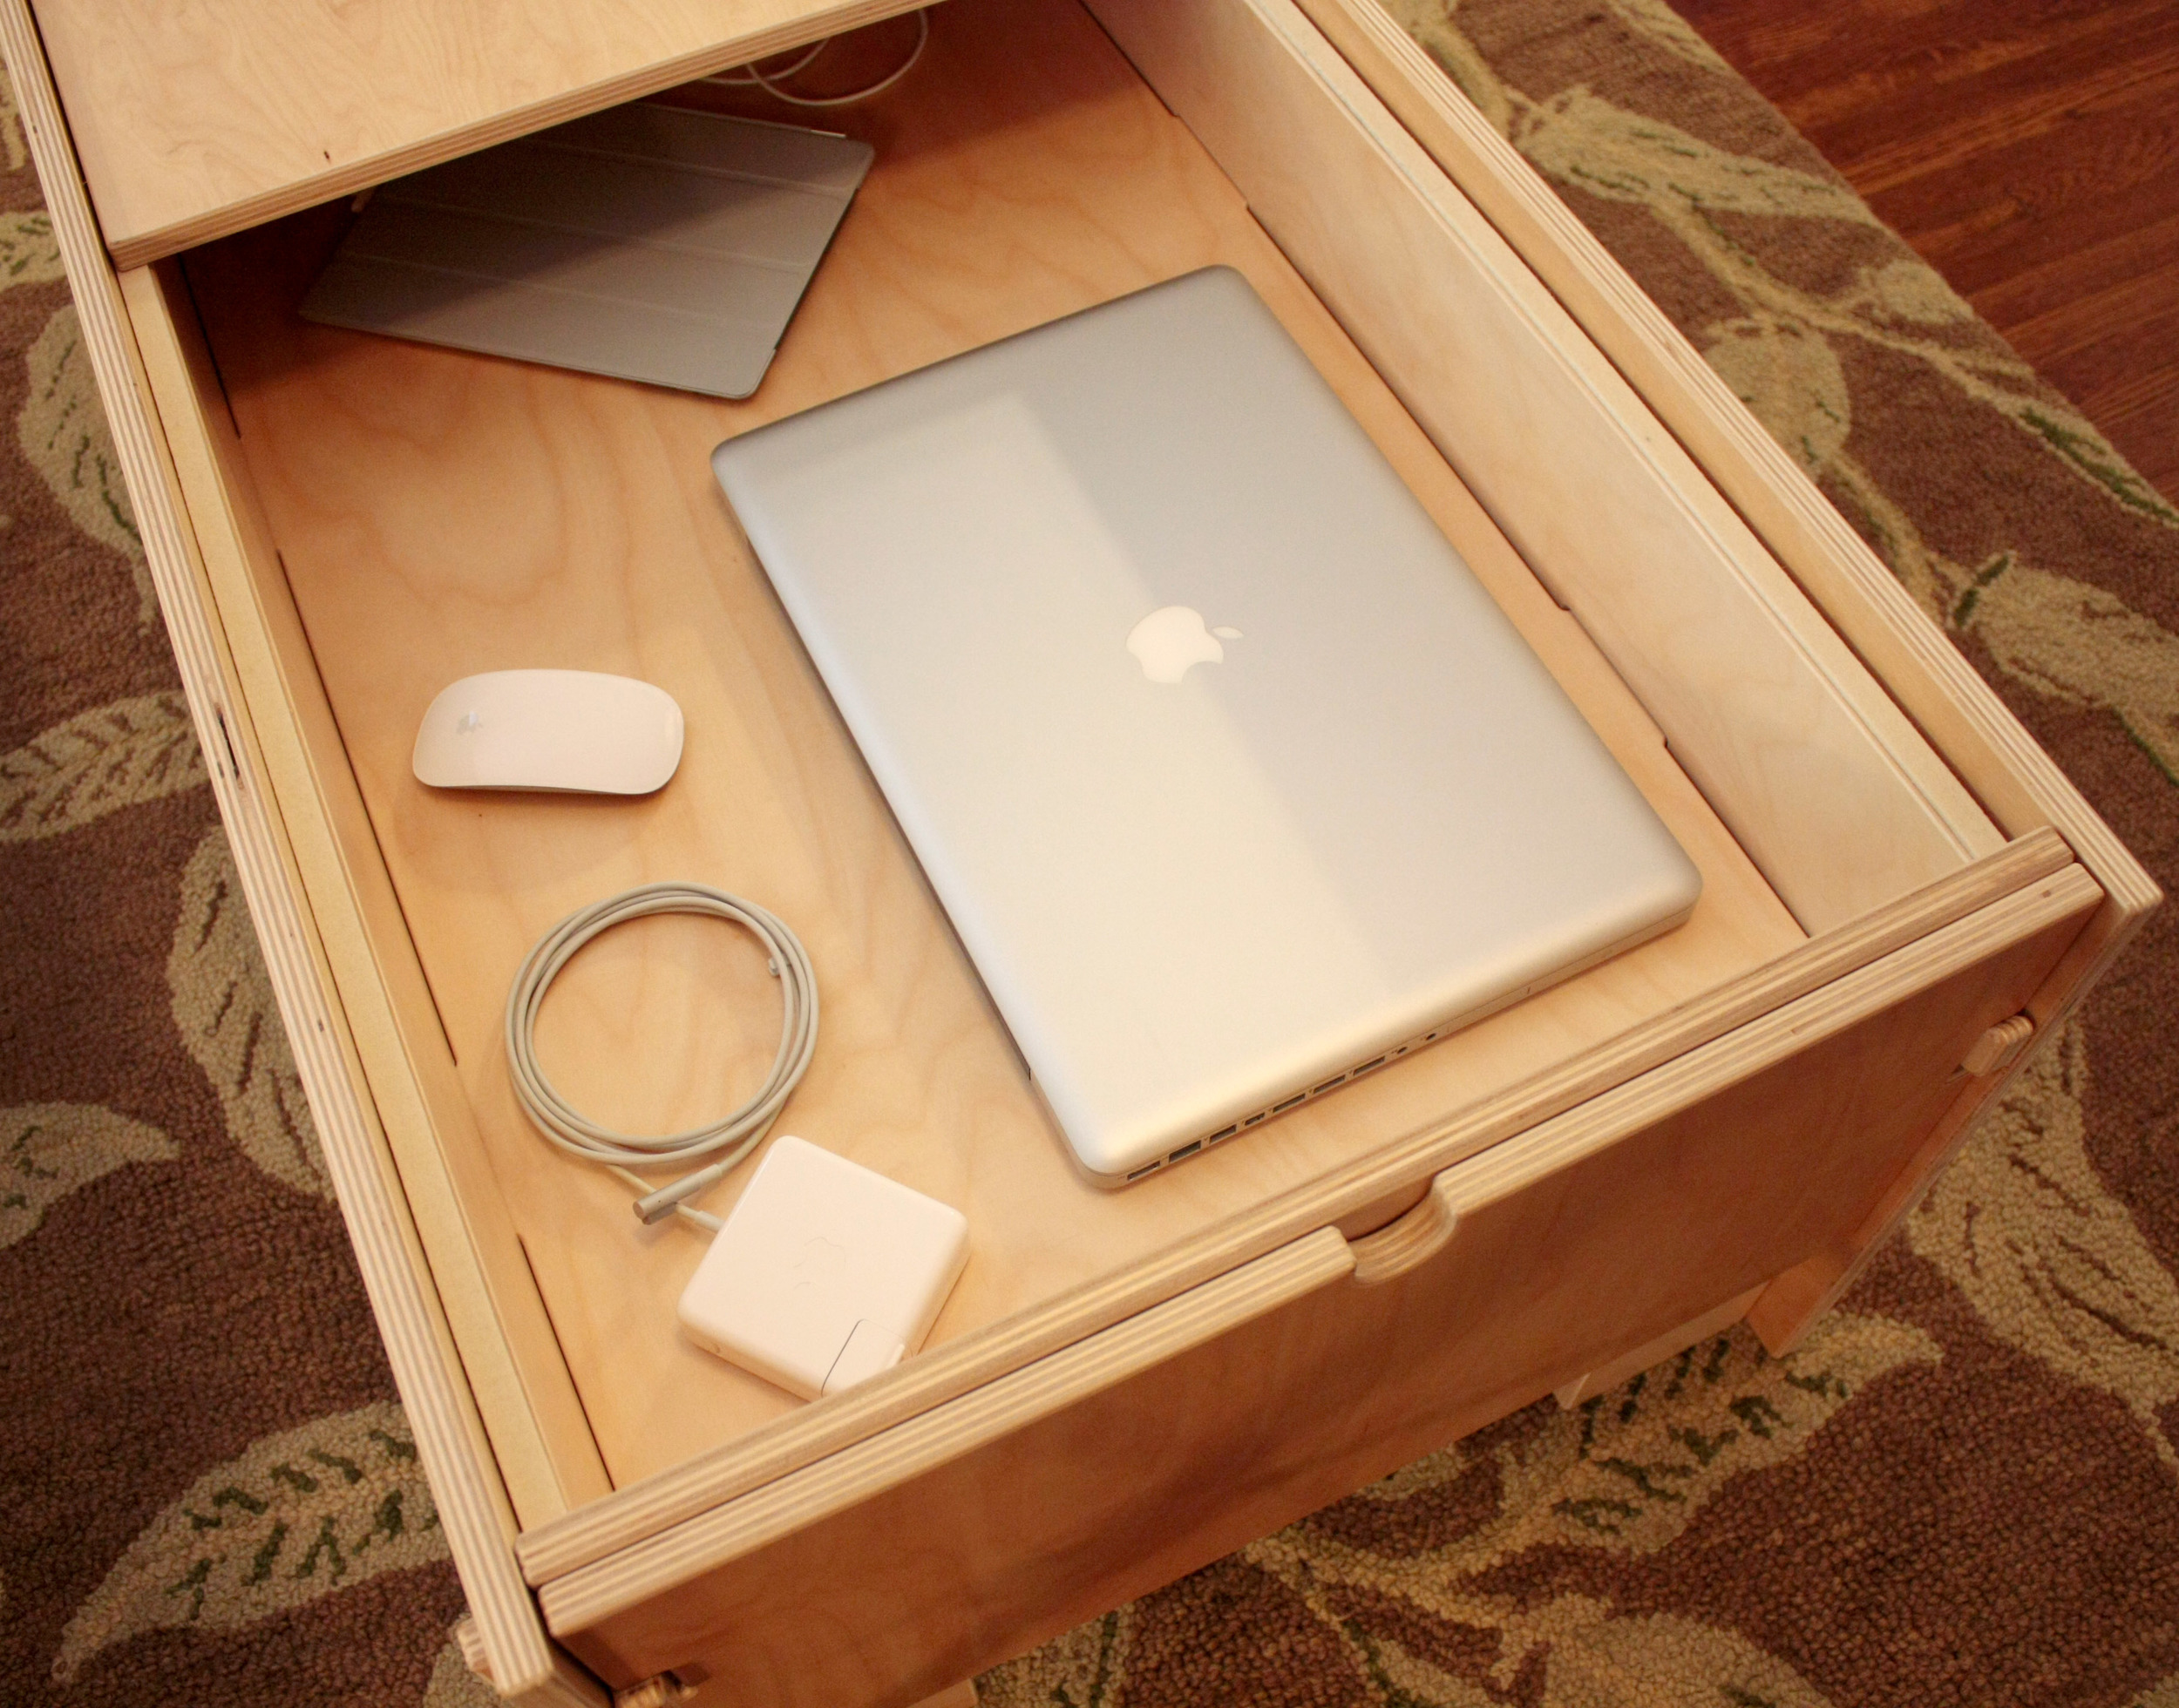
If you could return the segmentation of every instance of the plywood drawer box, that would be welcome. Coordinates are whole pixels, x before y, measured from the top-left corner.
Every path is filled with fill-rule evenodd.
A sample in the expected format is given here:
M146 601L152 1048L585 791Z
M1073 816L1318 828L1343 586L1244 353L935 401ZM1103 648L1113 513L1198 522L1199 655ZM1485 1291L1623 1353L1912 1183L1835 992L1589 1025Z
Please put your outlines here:
M744 3L621 10L568 0L513 46L452 5L417 39L315 40L315 24L234 0L217 10L252 56L82 0L5 0L6 44L215 784L341 1198L472 1608L472 1660L509 1696L590 1703L669 1673L699 1701L849 1706L912 1701L1202 1562L1514 1407L1744 1314L1782 1348L1834 1298L2015 1063L2019 1040L2060 1020L2157 898L2122 848L1693 352L1368 0L947 0L913 76L838 122L877 144L876 166L757 397L740 405L303 325L293 308L346 226L345 193L424 164L899 10ZM966 963L711 482L705 456L725 435L1099 301L1214 261L1248 275L1554 669L1705 871L1706 896L1689 925L1117 1195L1072 1174ZM664 876L711 881L765 899L802 932L819 971L826 1029L786 1125L966 1210L972 1264L923 1353L850 1393L802 1406L683 1343L671 1306L701 1250L684 1230L634 1230L620 1186L544 1148L515 1108L496 1037L509 976L533 938L576 905ZM706 926L655 919L604 941L567 976L540 1043L569 1095L621 1125L675 1122L727 1102L770 1049L762 969ZM665 685L689 711L689 756L667 791L637 803L431 796L407 775L407 747L430 695L458 674L526 663L621 671ZM838 51L898 51L899 20Z

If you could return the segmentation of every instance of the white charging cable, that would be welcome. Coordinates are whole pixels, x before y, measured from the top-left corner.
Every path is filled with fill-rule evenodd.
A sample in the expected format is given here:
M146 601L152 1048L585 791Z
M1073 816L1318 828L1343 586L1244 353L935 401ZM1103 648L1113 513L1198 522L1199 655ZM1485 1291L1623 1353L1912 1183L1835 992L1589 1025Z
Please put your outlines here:
M539 941L524 961L511 988L506 1015L506 1044L515 1093L528 1116L550 1142L570 1155L602 1165L641 1194L634 1209L648 1224L674 1213L716 1232L720 1220L685 1202L709 1187L747 1156L769 1131L811 1060L818 1030L818 1004L814 972L800 940L777 917L757 904L705 885L664 881L631 890L571 913ZM533 1034L537 1015L554 977L585 945L615 925L657 913L688 913L719 918L746 927L765 946L770 972L780 980L783 1010L782 1038L768 1078L749 1100L717 1122L659 1136L628 1135L598 1125L569 1106L543 1074L536 1060ZM718 1159L657 1190L629 1169L686 1164L716 1156Z
M929 24L927 12L920 10L914 13L917 27L916 41L903 63L886 76L863 88L830 98L798 95L780 86L783 82L806 69L836 37L829 37L816 44L789 65L765 73L753 63L738 70L704 78L699 81L725 86L756 86L784 103L804 108L835 108L857 104L879 95L899 82L918 62L929 39Z

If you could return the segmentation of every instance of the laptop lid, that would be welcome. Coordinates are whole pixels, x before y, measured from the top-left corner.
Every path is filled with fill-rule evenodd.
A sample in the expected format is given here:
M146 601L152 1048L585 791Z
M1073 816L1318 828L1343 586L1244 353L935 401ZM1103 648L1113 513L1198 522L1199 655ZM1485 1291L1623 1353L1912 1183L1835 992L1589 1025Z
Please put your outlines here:
M1189 274L747 433L717 447L714 471L1077 1159L1099 1183L1115 1184L1237 1133L1371 1062L1683 920L1700 890L1694 866L1367 436L1239 274L1222 267Z

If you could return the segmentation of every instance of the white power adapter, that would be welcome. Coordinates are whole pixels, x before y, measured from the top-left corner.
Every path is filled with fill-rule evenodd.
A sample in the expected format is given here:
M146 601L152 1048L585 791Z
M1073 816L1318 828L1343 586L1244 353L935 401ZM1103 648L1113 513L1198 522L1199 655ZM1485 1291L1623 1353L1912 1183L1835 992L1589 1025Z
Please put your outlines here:
M681 1297L677 1314L692 1339L716 1354L807 1399L836 1393L889 1368L920 1345L967 1263L967 1223L958 1210L791 1135L780 1135L773 1143Z

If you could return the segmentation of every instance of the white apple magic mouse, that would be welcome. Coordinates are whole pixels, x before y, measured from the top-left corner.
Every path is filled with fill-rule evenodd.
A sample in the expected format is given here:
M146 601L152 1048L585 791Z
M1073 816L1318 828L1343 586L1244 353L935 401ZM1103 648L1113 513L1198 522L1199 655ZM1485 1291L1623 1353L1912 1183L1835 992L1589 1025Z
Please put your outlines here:
M684 717L675 700L655 685L614 674L560 669L519 669L479 674L457 681L438 694L424 715L414 747L412 767L417 780L438 788L531 790L641 795L661 789L676 769L684 740Z

